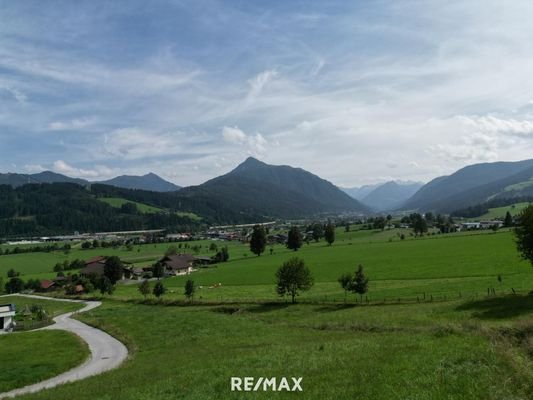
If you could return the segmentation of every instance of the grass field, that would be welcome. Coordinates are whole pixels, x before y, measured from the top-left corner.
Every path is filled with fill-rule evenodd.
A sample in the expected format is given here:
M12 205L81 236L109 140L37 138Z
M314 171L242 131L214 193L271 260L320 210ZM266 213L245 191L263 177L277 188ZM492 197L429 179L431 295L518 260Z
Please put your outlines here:
M113 296L104 298L104 306L78 317L98 327L124 340L132 356L123 367L103 375L23 398L32 399L190 399L293 398L292 393L231 393L230 376L303 377L304 399L531 399L533 395L533 295L502 295L514 289L521 294L533 289L533 268L519 258L510 231L466 233L412 238L406 230L345 232L338 229L336 242L331 246L320 243L305 244L297 253L276 245L272 256L268 250L260 257L252 256L246 245L229 242L230 261L196 272L189 276L164 279L169 291L162 302L151 300L144 302L135 285L119 285ZM290 305L277 297L274 290L274 273L281 263L295 255L303 258L315 277L315 286L298 298L300 304ZM353 294L344 305L342 290L336 281L340 274L354 270L361 263L370 279L369 303L356 304ZM133 251L115 250L133 257L147 258L163 252L168 245L147 245ZM184 306L183 285L187 278L193 279L198 287L195 305ZM496 289L496 295L487 296L488 287ZM203 254L211 242L201 242ZM100 253L104 250L88 250L85 254ZM209 289L214 283L221 283L221 287ZM398 237L401 233L408 235L404 241Z
M31 331L29 332L19 332L0 336L0 393L19 387L38 382L68 370L82 363L89 356L89 351L85 343L73 334L61 331ZM17 310L21 310L27 305L41 305L51 317L68 312L74 311L80 308L79 304L74 303L25 298L17 296L1 296L0 304L15 304Z
M75 335L64 331L34 331L30 332L17 333L0 336L0 393L50 378L81 364L89 356L87 345Z
M502 207L494 208L489 209L489 212L479 217L475 219L479 220L493 220L499 218L503 219L508 211L512 216L518 215L518 214L531 203L525 202L522 203L518 203L511 205Z
M132 203L136 204L137 208L141 213L150 214L160 213L166 211L164 209L141 203L121 198L102 197L97 199L108 204L116 208L120 208L123 204L128 203ZM193 213L189 212L176 212L177 216L186 217L194 221L198 221L202 218Z
M419 239L387 241L386 232L379 232L357 239L341 239L329 247L323 243L304 245L297 253L277 246L272 256L268 252L259 257L239 253L238 246L230 249L230 262L196 272L189 276L165 279L164 283L169 289L165 299L183 299L183 287L186 279L193 279L198 287L196 298L200 300L225 301L276 301L274 278L276 269L285 261L294 256L302 257L313 273L315 280L314 288L300 296L301 300L316 301L343 301L343 292L336 280L342 273L354 271L358 264L362 264L371 281L368 296L371 301L394 300L398 298L411 301L432 296L436 298L458 298L469 295L485 295L488 288L494 288L497 293L525 292L533 288L533 268L519 258L514 246L512 235L508 230L496 233L437 236ZM121 299L140 298L137 286L118 286L114 296ZM220 283L221 287L209 288Z
M303 377L303 398L308 399L530 399L533 394L532 363L527 352L532 350L530 342L517 339L531 334L533 297L502 297L491 301L452 302L412 305L366 306L303 305L289 306L282 304L186 307L153 306L111 301L81 318L122 338L132 351L132 358L121 368L106 374L37 394L22 397L26 399L117 399L126 400L191 399L294 398L292 393L231 393L230 376Z

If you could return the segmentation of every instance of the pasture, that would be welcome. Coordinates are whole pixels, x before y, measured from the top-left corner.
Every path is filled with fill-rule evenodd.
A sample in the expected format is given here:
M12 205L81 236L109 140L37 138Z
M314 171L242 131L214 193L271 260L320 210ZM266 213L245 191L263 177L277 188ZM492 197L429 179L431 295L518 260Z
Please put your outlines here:
M294 306L282 304L243 304L228 306L192 306L184 307L154 306L108 300L102 307L81 316L83 320L114 334L127 343L132 353L131 358L123 367L103 375L36 394L20 397L27 400L62 399L142 400L175 399L256 399L293 398L295 394L280 392L231 393L230 376L303 377L303 398L310 399L443 399L530 399L533 394L532 363L526 352L531 351L530 342L516 339L531 333L533 300L530 296L494 298L492 303L484 301L431 303L414 305L358 306L298 304ZM514 310L497 314L495 310Z
M533 295L524 294L533 289L533 268L518 257L511 232L506 230L412 237L407 230L343 232L339 227L335 243L330 247L323 242L306 244L295 253L279 245L259 257L252 255L246 245L228 242L230 261L198 270L189 276L163 279L168 291L161 301L153 299L143 300L135 285L119 285L112 296L104 296L103 306L78 317L116 336L128 346L131 357L122 367L103 375L21 398L26 399L164 399L243 399L243 394L230 392L230 376L303 377L304 399L347 399L352 398L387 399L529 399L533 397ZM281 264L294 255L303 258L315 277L315 286L300 296L296 305L289 305L274 293L274 273ZM340 274L354 270L361 263L370 279L369 302L356 303L352 294L344 304L344 294L337 281ZM167 245L142 245L132 251L120 249L73 250L69 257L87 258L102 252L140 258L157 258L167 249ZM185 279L194 279L198 289L192 306L184 301L183 290ZM289 393L254 392L244 396L256 399L295 397ZM200 253L207 254L210 241L203 241ZM487 288L494 288L496 293L487 297Z
M62 331L46 331L39 331L19 332L0 336L0 393L47 379L70 369L80 364L88 357L89 353L86 343L82 341L75 335ZM23 310L26 306L37 305L42 306L51 317L68 312L74 311L80 308L80 304L66 302L52 301L44 299L33 299L16 296L1 296L0 304L14 303L18 311ZM20 325L22 319L26 323L31 322L21 315L17 315L16 320Z

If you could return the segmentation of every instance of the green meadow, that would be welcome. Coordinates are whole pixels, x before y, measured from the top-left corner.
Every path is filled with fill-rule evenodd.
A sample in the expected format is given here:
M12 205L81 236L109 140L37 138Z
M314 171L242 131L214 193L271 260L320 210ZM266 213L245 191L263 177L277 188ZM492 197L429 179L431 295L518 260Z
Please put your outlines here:
M480 217L477 218L477 220L491 220L499 218L503 219L508 211L513 217L517 215L531 203L526 202L521 203L517 203L512 205L494 208L490 208L488 212Z
M212 306L184 306L147 305L109 300L100 308L79 316L86 322L100 327L122 339L131 351L131 358L120 368L105 374L36 394L20 397L26 399L119 399L123 400L206 399L268 399L279 398L332 399L494 399L529 399L533 396L532 347L527 340L533 328L533 296L508 296L464 302L455 301L409 305L373 305L247 304ZM274 377L303 377L303 393L268 392L240 393L230 391L231 376Z
M132 203L136 205L139 212L147 214L153 214L163 212L166 210L156 207L142 203L128 200L123 198L107 197L102 197L97 199L108 204L113 207L118 208L127 203ZM176 215L183 217L186 217L194 221L198 221L202 218L191 212L176 212Z
M512 232L507 230L437 235L415 238L406 230L344 232L338 228L336 242L331 247L322 242L305 244L297 253L278 245L257 258L244 244L215 242L229 247L230 261L198 270L189 276L163 279L168 291L161 300L141 298L136 285L118 285L114 294L103 298L103 306L78 317L120 338L129 348L131 356L123 366L105 374L21 398L28 399L192 399L293 398L299 394L279 392L234 393L229 390L231 376L302 377L304 392L298 396L307 399L531 399L533 394L533 295L526 294L533 288L533 268L517 255ZM316 285L298 297L298 304L292 306L274 293L274 273L283 262L294 256L302 257L313 273ZM72 250L68 257L85 258L107 253L138 259L139 266L162 255L167 245L140 245L131 251L124 249ZM361 263L370 281L369 291L362 304L351 294L345 299L337 280L342 273L352 271ZM183 288L186 279L193 279L197 287L194 304L184 301ZM27 275L50 268L41 265L37 254L24 254L21 259L35 257L35 263ZM209 240L188 245L201 245L200 254L208 254ZM63 253L53 253L46 265L55 257L66 257ZM0 263L15 256L0 256Z
M88 357L89 353L86 343L82 341L75 335L64 331L45 330L18 332L0 336L0 393L50 378L79 365ZM41 305L50 317L80 309L80 304L39 299L27 298L16 296L1 296L0 304L15 304L17 310L23 310L26 306ZM17 315L16 320L18 324L31 322L21 315Z

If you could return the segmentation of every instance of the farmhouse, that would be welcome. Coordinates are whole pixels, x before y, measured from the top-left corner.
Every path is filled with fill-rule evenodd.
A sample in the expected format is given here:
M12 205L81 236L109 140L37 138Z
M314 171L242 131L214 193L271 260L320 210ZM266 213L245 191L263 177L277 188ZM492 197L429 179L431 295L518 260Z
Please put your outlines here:
M193 265L195 261L195 257L190 254L181 254L177 255L172 255L163 257L160 261L164 266L165 270L165 275L169 276L174 275L185 275L190 274L193 270Z
M56 282L51 280L41 280L40 283L40 291L42 291L46 292L55 290L58 286Z
M105 263L107 258L103 256L98 256L85 262L85 267L80 270L81 275L86 277L92 275L103 276L104 272Z
M85 267L80 270L80 275L87 278L91 276L103 276L107 257L103 256L98 256L85 262ZM124 267L121 280L132 275L129 267ZM129 264L129 263L122 261L123 264Z
M0 332L7 332L13 329L15 324L13 319L15 315L15 304L7 304L5 305L0 305Z

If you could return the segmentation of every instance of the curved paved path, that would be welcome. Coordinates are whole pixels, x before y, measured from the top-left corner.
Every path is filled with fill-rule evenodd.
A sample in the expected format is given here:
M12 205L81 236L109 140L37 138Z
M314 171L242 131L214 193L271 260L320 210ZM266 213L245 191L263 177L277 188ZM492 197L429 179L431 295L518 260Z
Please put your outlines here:
M121 342L108 334L100 330L89 326L79 321L69 318L74 314L88 311L101 305L101 302L95 301L87 301L64 299L59 299L30 295L16 295L26 297L42 299L54 301L63 301L84 303L87 305L80 310L60 315L54 318L55 324L40 329L57 329L69 331L77 335L88 344L91 354L88 360L81 365L57 376L41 382L16 389L4 393L0 393L0 399L10 398L23 394L32 393L67 383L87 378L115 368L125 361L128 356L128 350Z

